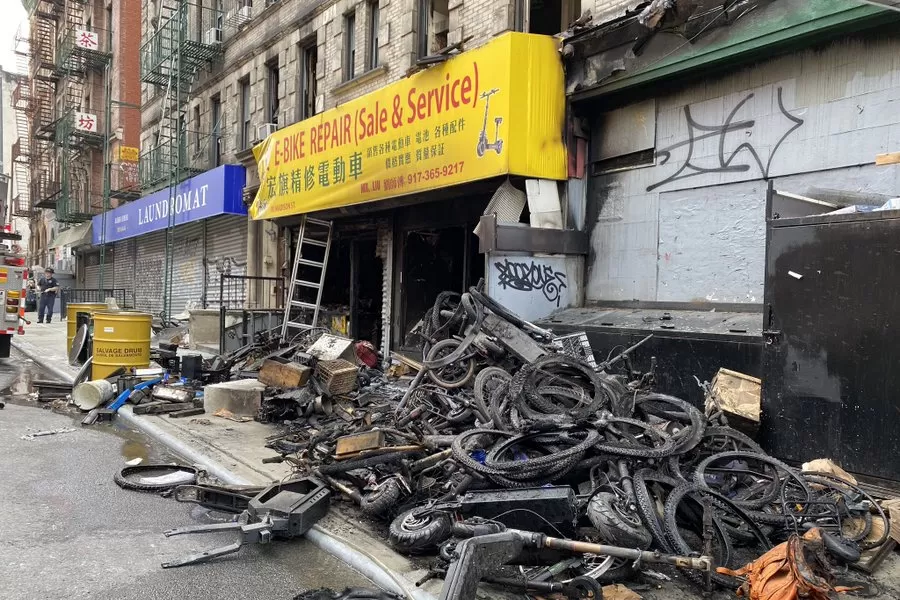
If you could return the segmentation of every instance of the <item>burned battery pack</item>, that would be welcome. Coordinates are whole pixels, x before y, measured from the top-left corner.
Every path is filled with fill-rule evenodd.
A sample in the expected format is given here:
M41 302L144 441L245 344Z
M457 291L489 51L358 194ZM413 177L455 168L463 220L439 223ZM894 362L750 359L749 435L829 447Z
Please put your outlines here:
M574 530L577 517L576 497L573 488L566 486L550 486L509 490L490 490L470 491L461 498L460 512L466 517L475 516L500 522L510 528L547 533L558 535L560 530L570 531Z

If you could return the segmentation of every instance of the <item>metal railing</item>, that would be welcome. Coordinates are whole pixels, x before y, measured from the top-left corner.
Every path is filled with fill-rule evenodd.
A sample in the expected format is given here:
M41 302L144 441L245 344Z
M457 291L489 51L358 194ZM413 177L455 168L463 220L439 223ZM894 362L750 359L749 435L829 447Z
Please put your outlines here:
M212 156L220 135L213 135L195 131L187 131L179 134L179 140L177 144L170 141L163 141L139 155L139 173L140 187L145 190L151 189L169 183L172 171L176 164L181 174L182 180L192 177L209 169L212 163Z
M279 329L283 318L285 291L284 279L280 277L270 277L222 274L220 278L218 303L219 307L219 353L223 354L252 344L258 334ZM240 319L235 323L228 326L227 318L229 313ZM211 299L208 304L216 304L215 300Z
M108 298L115 298L119 308L126 309L130 309L134 308L134 294L123 288L66 288L62 290L60 295L63 306L73 303L105 303Z

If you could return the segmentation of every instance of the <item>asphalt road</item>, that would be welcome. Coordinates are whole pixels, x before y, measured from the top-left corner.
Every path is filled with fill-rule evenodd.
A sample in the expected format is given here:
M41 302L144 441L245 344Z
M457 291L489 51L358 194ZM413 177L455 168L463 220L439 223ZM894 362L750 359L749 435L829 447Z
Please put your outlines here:
M286 600L307 589L326 587L369 586L367 580L331 556L303 540L244 547L239 553L207 564L164 570L159 563L232 542L233 533L165 538L161 532L174 527L212 521L222 516L155 495L122 490L113 481L113 474L128 459L139 456L147 460L173 460L140 433L103 424L83 429L73 415L45 409L27 396L31 377L52 378L38 373L31 362L16 356L0 362L0 396L7 404L0 412L0 599L21 600L83 599L112 600L152 600L156 599L225 600L235 599ZM33 430L47 430L67 427L76 428L73 432L26 440L20 438Z

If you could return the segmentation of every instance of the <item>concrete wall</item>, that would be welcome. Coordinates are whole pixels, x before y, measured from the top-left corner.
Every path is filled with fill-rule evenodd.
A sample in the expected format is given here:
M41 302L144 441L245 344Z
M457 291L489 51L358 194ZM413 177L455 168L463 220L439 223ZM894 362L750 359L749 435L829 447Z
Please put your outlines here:
M586 295L588 301L632 301L762 303L765 231L764 212L767 179L774 179L777 188L824 199L836 190L900 196L900 166L874 167L875 155L900 149L900 33L865 39L846 39L816 50L795 53L657 97L654 102L622 108L595 119L587 215L592 241L592 257L587 274ZM598 143L623 123L651 124L650 147L629 147L630 137L616 133L616 143ZM596 176L596 172L630 152L637 166ZM643 136L633 136L636 145Z
M526 320L536 320L546 316L557 310L579 305L582 286L584 262L582 256L548 255L531 255L519 253L489 253L486 258L486 270L487 292L496 300Z

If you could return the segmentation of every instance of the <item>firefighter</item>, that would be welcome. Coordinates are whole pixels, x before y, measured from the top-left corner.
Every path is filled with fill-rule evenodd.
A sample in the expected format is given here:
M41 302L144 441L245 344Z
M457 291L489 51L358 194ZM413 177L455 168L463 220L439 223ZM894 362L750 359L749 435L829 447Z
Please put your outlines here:
M57 293L60 291L59 283L54 276L55 270L51 267L47 267L44 272L44 276L39 279L38 286L41 295L39 305L39 310L38 323L46 322L50 323L54 308ZM46 321L43 320L46 309Z

